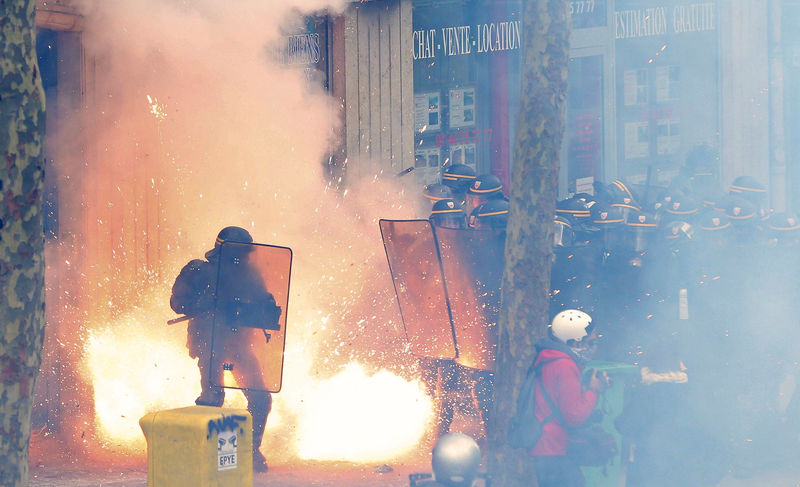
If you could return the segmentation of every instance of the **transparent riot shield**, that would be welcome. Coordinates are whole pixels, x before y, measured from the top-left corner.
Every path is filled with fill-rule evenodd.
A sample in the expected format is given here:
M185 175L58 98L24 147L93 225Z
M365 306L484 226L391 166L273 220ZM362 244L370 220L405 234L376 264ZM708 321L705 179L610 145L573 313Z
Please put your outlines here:
M257 244L246 244L226 242L220 247L210 363L211 384L228 388L260 390L278 392L281 387L292 252L288 248Z
M504 260L505 232L497 230L465 230L435 227L435 233L441 260L459 355L456 361L467 367L484 370L494 370L497 340L497 323L500 307L500 291Z
M430 222L426 220L379 220L380 228L408 342L410 352L420 357L441 358L455 358L457 353L447 303L442 271Z

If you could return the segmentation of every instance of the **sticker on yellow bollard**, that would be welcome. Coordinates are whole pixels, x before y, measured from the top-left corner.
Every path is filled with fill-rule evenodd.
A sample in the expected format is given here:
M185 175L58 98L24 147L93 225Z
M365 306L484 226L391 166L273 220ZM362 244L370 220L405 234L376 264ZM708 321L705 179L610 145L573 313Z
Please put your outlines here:
M149 413L139 420L148 445L148 487L253 487L252 440L252 418L248 410L203 406L188 407Z
M235 431L221 431L218 434L217 446L218 444L218 471L233 469L237 467L237 435Z

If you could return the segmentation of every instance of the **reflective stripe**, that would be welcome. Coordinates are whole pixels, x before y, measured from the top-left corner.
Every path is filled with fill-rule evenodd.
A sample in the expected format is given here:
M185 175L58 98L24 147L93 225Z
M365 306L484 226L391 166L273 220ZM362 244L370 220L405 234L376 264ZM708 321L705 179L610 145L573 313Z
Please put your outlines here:
M743 192L747 191L751 192L766 193L766 189L748 188L734 185L730 185L730 190L736 192Z
M489 189L477 189L470 187L468 190L469 193L488 193L496 191L498 191L503 187L499 186Z
M453 178L453 180L462 179L474 179L477 177L475 176L463 175L448 173L443 173L442 177L446 179L447 178Z
M800 229L800 225L796 225L791 227L776 227L769 225L768 227L773 230L780 231L787 231L796 230Z

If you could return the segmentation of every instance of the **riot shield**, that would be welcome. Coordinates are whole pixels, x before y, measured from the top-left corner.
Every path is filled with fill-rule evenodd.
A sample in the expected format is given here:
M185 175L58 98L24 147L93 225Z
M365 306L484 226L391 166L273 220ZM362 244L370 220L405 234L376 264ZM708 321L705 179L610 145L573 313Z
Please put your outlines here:
M408 220L404 221L380 220L381 233L411 353L420 357L441 358L455 358L457 354L447 302L441 266L437 252L431 225L428 220Z
M281 387L292 254L291 249L267 245L224 242L220 247L210 362L211 385L229 388L259 390L278 392Z
M497 339L497 324L500 307L500 292L504 260L505 231L496 230L465 230L435 227L435 234L440 255L458 350L457 362L467 367L484 370L494 370Z

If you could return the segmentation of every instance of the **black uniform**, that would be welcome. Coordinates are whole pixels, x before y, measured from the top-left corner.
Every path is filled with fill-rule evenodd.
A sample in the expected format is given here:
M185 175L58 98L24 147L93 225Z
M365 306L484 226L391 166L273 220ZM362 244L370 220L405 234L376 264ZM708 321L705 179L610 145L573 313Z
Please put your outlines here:
M211 352L213 327L215 319L215 304L217 309L217 333L215 338L220 341L214 348L225 362L234 362L239 365L232 371L239 384L263 383L257 360L243 335L246 329L242 319L253 320L256 314L259 318L278 322L275 313L280 313L273 296L266 289L258 273L248 265L234 266L218 266L218 252L208 252L209 260L192 260L182 269L173 286L170 304L174 312L191 316L187 330L187 347L192 358L197 358L201 379L201 395L195 400L196 404L219 407L223 405L225 393L223 388L212 384L223 384L222 370L211 370ZM261 443L272 401L270 393L266 390L247 389L242 390L248 402L248 408L253 420L253 444L254 468L258 471L266 471L266 464L258 449ZM225 295L236 297L226 303L215 303L218 267L225 272L237 272L236 279L228 278L224 279L237 289L227 289ZM246 256L232 257L246 262Z

